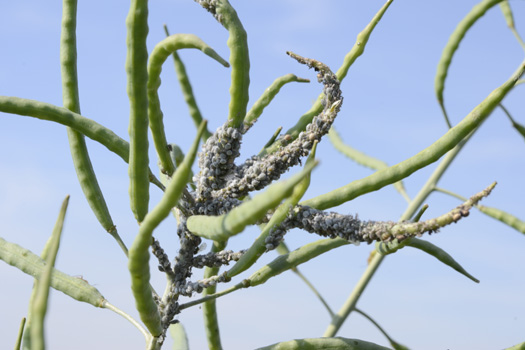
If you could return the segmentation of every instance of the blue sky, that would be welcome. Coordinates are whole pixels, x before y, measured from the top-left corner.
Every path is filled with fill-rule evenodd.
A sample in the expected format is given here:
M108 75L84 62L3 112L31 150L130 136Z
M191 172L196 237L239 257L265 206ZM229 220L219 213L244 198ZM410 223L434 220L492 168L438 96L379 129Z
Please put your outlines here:
M525 236L475 211L468 218L427 239L443 248L482 282L478 285L419 251L407 248L386 259L357 305L373 317L398 341L414 349L499 349L522 342L525 327L523 294L525 279L523 272ZM345 141L364 152L394 165L430 145L447 130L433 91L436 64L453 29L477 1L399 1L394 2L372 35L363 56L356 61L342 85L344 104L335 126ZM137 317L129 287L129 276L123 254L97 222L80 190L69 154L65 129L55 124L19 116L0 114L0 208L2 223L1 237L39 253L51 231L62 199L68 194L72 195L56 268L89 281L112 303ZM262 2L232 1L247 31L251 62L250 105L276 77L290 73L313 80L311 84L287 84L244 139L241 158L256 154L279 125L287 129L307 110L320 92L314 73L285 55L286 50L317 59L337 69L356 38L384 1L327 1L271 0ZM59 50L61 1L15 1L2 3L0 14L0 95L18 96L61 105ZM93 2L79 3L78 33L78 67L82 114L108 127L127 140L128 106L125 71L125 21L129 4L123 1ZM279 276L260 287L238 292L217 301L224 348L248 349L290 339L321 336L329 322L328 315L310 291L291 273ZM484 204L506 210L525 220L524 192L525 143L498 109L463 150L438 185L468 197L497 180L498 186ZM469 31L451 65L444 99L454 125L513 73L523 58L523 53L496 6ZM46 324L49 349L119 348L143 349L143 336L127 322L108 311L77 303L54 291ZM194 33L228 59L227 32L205 11L190 0L158 0L150 3L149 51L164 37L162 24L166 23L172 33ZM336 311L340 307L363 272L372 246L345 246L301 267ZM224 123L228 108L229 71L198 52L189 50L179 53L186 65L201 110L212 130ZM115 223L128 246L138 230L129 208L126 164L95 142L87 140L93 162ZM0 266L3 305L0 317L0 348L12 347L21 317L25 316L32 280L3 262ZM312 185L304 198L310 198L369 175L370 171L344 158L325 140L318 149L319 167L313 172ZM187 150L195 133L174 74L170 60L164 66L160 94L169 140ZM362 219L397 220L407 204L391 186L355 199L334 210L359 215ZM382 335L366 320L355 313L347 321L338 335L388 345ZM187 309L179 318L187 329L192 349L206 348L200 308ZM459 204L457 200L438 193L429 196L427 218L438 216ZM174 219L160 225L157 236L172 258L177 251ZM518 121L525 124L522 84L505 99L505 105ZM404 180L409 195L414 197L436 165L431 165ZM286 237L291 249L316 239L312 235L295 230ZM231 240L231 249L247 248L258 234L254 229ZM511 0L519 32L524 27L525 3ZM153 271L153 285L163 291L164 277ZM151 208L162 194L152 187ZM270 262L276 255L272 251L259 264Z

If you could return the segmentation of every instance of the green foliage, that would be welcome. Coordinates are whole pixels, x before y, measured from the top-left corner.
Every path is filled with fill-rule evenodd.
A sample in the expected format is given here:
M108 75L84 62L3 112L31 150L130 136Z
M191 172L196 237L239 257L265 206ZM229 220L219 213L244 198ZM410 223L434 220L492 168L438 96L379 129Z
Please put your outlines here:
M310 81L290 73L277 78L248 109L250 66L247 33L236 11L227 0L195 0L228 31L229 63L194 34L170 35L147 51L149 1L132 0L126 21L127 35L126 73L129 102L129 143L108 128L81 115L76 61L77 57L76 28L77 4L75 0L63 0L60 59L64 107L19 97L0 96L0 111L49 121L66 126L71 154L80 185L91 208L104 230L111 234L127 256L131 290L141 322L109 303L96 288L81 278L72 277L54 268L69 196L65 200L51 238L40 257L26 249L0 238L0 259L36 280L31 298L27 324L23 319L15 348L20 348L22 338L24 349L45 349L44 326L50 286L76 300L113 311L129 321L144 335L147 349L161 349L169 331L174 340L174 349L189 349L189 341L184 326L184 310L202 304L209 349L222 349L217 299L238 290L261 285L289 270L297 273L329 311L330 321L323 337L285 341L259 349L386 349L378 344L335 336L352 311L361 314L380 330L394 349L408 349L393 340L379 324L355 306L386 256L400 253L407 246L419 249L475 282L479 282L449 254L433 243L416 237L433 233L468 216L473 207L524 234L524 221L500 209L477 205L494 189L495 183L468 199L437 187L438 182L463 147L498 106L504 110L516 130L525 136L524 127L514 119L501 103L512 91L525 71L525 60L504 83L497 87L455 126L451 124L444 106L444 85L453 58L467 32L486 12L499 3L507 23L520 43L509 4L501 0L484 0L468 13L453 32L441 56L435 80L435 91L449 130L426 148L392 166L345 144L332 125L342 108L344 100L340 85L357 58L361 56L374 31L393 1L387 0L363 30L335 73L323 62L288 52L293 59L316 71L322 92L309 110L284 134L280 126L260 153L242 163L238 161L243 136L251 129L285 84ZM376 244L364 273L339 311L334 312L316 288L296 268L340 246L363 243ZM229 114L215 133L211 133L199 110L187 71L176 51L184 48L196 48L231 70ZM117 231L92 165L84 137L97 141L128 164L130 207L139 226L129 251ZM162 66L172 54L177 76L192 118L199 129L185 157L177 145L168 142L159 92ZM370 168L374 173L316 197L301 201L314 179L311 175L318 162L315 158L317 146L328 135L334 147L350 160ZM325 211L392 184L409 204L399 221L364 221L355 216ZM440 216L420 219L428 206L423 203L433 191L441 191L461 199L464 203ZM170 258L154 234L171 213L175 214L179 244L176 259ZM410 175L440 161L415 197L410 199L403 184ZM240 251L226 250L229 239L258 224L262 231L249 247ZM301 246L290 252L284 243L285 236L291 229L299 229L325 238ZM163 295L157 293L151 283L151 251L167 281ZM151 131L163 184L156 178L150 169L148 129ZM150 181L163 191L160 201L150 209ZM252 267L256 271L218 292L217 286L227 283ZM257 264L263 255L276 248L280 255L270 262ZM281 176L305 159L303 169L284 181ZM203 238L213 241L209 253L201 254ZM206 268L201 280L192 279L194 270ZM194 174L192 168L197 158L198 171ZM231 263L231 267L221 273L219 269ZM203 297L183 302L199 294ZM197 153L202 139L202 152Z

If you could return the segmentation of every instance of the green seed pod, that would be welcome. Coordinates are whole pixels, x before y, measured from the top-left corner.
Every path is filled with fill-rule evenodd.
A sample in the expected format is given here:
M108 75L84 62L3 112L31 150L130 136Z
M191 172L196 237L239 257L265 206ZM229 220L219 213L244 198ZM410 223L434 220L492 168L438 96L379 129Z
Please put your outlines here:
M228 63L218 55L215 51L196 36L191 34L177 34L168 37L156 45L150 56L148 66L148 81L147 85L148 97L148 114L150 127L161 166L161 171L170 177L175 168L169 154L163 122L163 114L160 105L160 100L158 94L158 90L161 84L160 76L163 64L170 55L180 49L187 48L198 49L224 66L229 67Z
M348 241L337 238L335 239L324 239L303 246L289 253L290 254L281 255L268 264L264 266L254 273L249 279L249 286L252 287L265 283L269 279L310 260L328 251L349 243Z
M183 94L184 99L189 109L190 115L197 129L201 124L203 120L200 110L197 104L189 78L184 64L177 53L178 52L173 52L172 57L173 57L175 69L181 90ZM211 135L210 131L206 129L203 134L202 142L205 142ZM166 36L170 36L168 29L166 25L164 25Z
M48 298L54 266L59 247L65 217L69 201L69 196L67 196L63 202L60 212L53 230L46 259L45 265L36 285L36 291L30 307L31 311L32 322L30 330L32 349L37 350L45 350L44 335L44 320L47 309Z
M328 350L332 349L345 350L388 350L388 348L369 342L361 340L337 337L331 338L320 338L298 339L282 342L256 349L257 350Z
M153 297L152 289L150 285L150 272L149 261L150 255L148 250L151 244L153 231L169 214L172 208L175 207L189 179L191 168L196 156L200 138L206 126L206 122L204 121L198 131L197 136L184 160L175 172L162 198L152 211L147 214L139 229L138 233L129 251L129 259L128 266L131 276L132 291L136 302L137 309L143 322L153 336L158 336L162 333L163 329L159 312L158 307Z
M149 199L149 165L148 150L149 146L148 137L148 103L147 88L148 74L147 69L148 53L146 43L148 32L148 0L132 0L126 21L127 33L127 46L126 69L128 82L127 89L130 105L129 133L130 141L129 168L130 185L129 189L131 209L140 224L148 211Z
M452 268L465 276L475 282L479 284L479 280L474 277L465 270L455 259L442 249L428 241L415 238L413 238L408 241L407 246L419 249L429 254L437 259L446 265Z
M78 301L85 302L97 307L101 307L104 298L98 290L81 278L73 277L55 269L51 278L51 287L60 291ZM37 278L41 275L46 265L45 261L37 255L26 249L16 244L8 242L0 238L0 259L4 261L10 265L15 267L27 274Z
M308 79L300 78L293 74L287 74L287 75L277 78L263 93L247 113L244 119L244 133L251 128L251 127L257 120L262 113L265 108L270 104L273 99L279 92L282 87L286 84L292 82L311 82Z
M491 8L504 0L483 0L472 8L472 9L457 26L453 33L451 35L444 49L438 64L435 80L435 90L438 102L443 110L447 124L451 127L448 117L445 110L443 94L445 82L452 59L459 45L466 33L474 24L481 17Z
M525 222L510 214L499 209L480 205L476 207L483 213L495 219L500 221L522 233L525 234Z

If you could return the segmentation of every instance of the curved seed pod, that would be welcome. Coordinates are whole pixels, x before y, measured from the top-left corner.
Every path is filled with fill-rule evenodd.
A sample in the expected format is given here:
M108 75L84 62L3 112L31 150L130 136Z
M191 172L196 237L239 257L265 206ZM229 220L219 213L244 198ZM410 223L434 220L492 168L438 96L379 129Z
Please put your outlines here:
M340 152L357 163L364 166L374 170L379 170L388 168L388 164L378 159L365 154L355 149L344 143L340 136L332 126L328 134L330 140L333 146ZM406 192L403 182L400 181L393 184L396 190L410 203L410 198Z
M148 111L149 123L156 149L161 165L161 171L170 177L175 168L169 155L168 146L164 129L163 118L158 91L161 84L160 76L163 64L170 55L180 49L187 48L198 49L224 66L229 68L229 64L223 59L210 47L199 38L192 34L175 34L163 40L156 45L150 56L148 64L148 81L147 85L148 99Z
M149 177L148 166L149 162L148 153L149 144L148 139L148 103L147 88L148 74L147 69L148 53L146 43L148 32L148 0L132 0L126 21L127 33L127 54L126 59L127 89L130 105L129 133L130 137L130 153L128 170L130 179L130 185L129 189L131 209L137 221L142 222L148 210L149 200Z
M428 241L415 238L410 239L406 245L415 248L419 249L429 254L445 264L450 267L462 274L473 281L479 284L479 280L474 277L465 270L455 259L442 249Z
M525 234L525 222L514 216L510 214L499 209L480 205L476 207L483 213L495 219L500 221L522 233Z
M169 327L169 332L173 340L173 350L189 350L189 345L187 335L183 326L179 321L178 323L172 324Z
M247 40L247 35L240 21L236 12L227 0L194 0L198 3L215 17L217 21L227 29L229 33L227 44L230 50L230 56L229 61L232 67L230 93L231 98L229 107L228 126L236 128L240 127L245 117L249 96L249 71L250 65Z
M44 320L47 310L47 305L53 270L60 243L61 236L66 213L69 201L69 196L67 196L63 202L50 239L49 250L47 254L45 266L43 269L36 285L36 291L31 307L30 305L31 311L32 322L30 330L32 349L37 350L45 350L44 335Z
M185 101L189 109L189 113L193 120L196 127L199 127L203 120L201 113L194 96L192 87L187 74L184 63L180 58L177 52L173 52L172 56L174 61L175 69L176 73L183 95ZM206 129L203 134L202 142L205 142L211 135L210 131ZM170 36L168 29L166 25L164 25L166 36Z
M200 139L206 126L205 120L200 127L197 136L184 160L175 172L162 198L152 211L147 214L139 229L138 233L129 251L129 259L128 266L131 276L132 291L136 302L137 309L143 322L153 336L158 336L162 333L163 329L159 312L157 305L153 298L152 289L149 283L150 277L150 272L149 259L150 255L148 250L151 244L153 231L169 214L172 208L175 207L189 179L191 167L195 159Z
M266 282L267 280L310 260L328 251L349 243L348 241L337 238L335 239L325 239L316 241L303 246L287 254L281 255L268 264L264 266L254 273L253 273L249 279L249 286L252 287Z
M292 194L283 204L279 206L266 225L260 235L252 245L227 273L230 278L237 275L251 267L266 250L266 240L272 229L279 225L286 219L289 214L291 209L298 203L310 185L310 174L309 174L294 187ZM311 152L306 162L305 167L315 161L315 157L317 142L315 142Z
M293 74L288 74L274 80L274 81L263 93L247 113L244 119L244 128L243 133L247 132L256 121L266 107L270 104L273 99L279 92L282 87L286 84L292 82L304 82L308 83L310 80L298 77Z
M386 169L381 170L362 179L354 181L349 184L327 193L301 203L300 204L318 209L324 209L336 206L346 202L366 193L378 190L383 187L401 180L416 171L436 161L442 156L457 145L482 123L513 87L518 80L525 71L525 61L520 64L517 71L502 85L496 89L476 107L459 123L431 145L414 156Z
M318 162L313 163L306 165L302 171L289 179L272 185L264 192L255 196L254 198L236 207L226 214L218 216L195 215L188 218L187 223L188 229L195 235L216 241L223 241L243 231L246 226L254 224L258 221L266 214L268 210L274 209L283 199L291 195L295 186L312 171Z
M90 285L84 280L80 278L70 276L54 268L51 279L51 287L60 291L78 301L85 302L97 307L101 307L104 298L96 288ZM0 259L4 261L8 264L17 268L23 272L36 278L40 277L46 265L45 260L28 250L16 244L8 242L0 238Z
M437 69L435 80L435 90L437 99L442 109L448 126L451 127L444 105L443 94L445 82L452 59L461 41L464 37L466 33L474 24L481 17L491 8L504 0L483 0L472 8L472 9L457 26L451 35L442 53Z
M367 26L359 33L353 46L344 59L343 63L336 73L337 78L341 83L347 74L349 69L358 57L362 55L372 32L381 19L393 0L387 0L380 10L377 12ZM310 110L305 113L293 127L286 131L285 135L290 135L292 140L298 137L301 131L305 130L308 124L312 123L312 119L322 111L323 107L321 102L324 94L321 94ZM278 150L282 144L281 140L277 142L264 150L260 155L272 153Z
M508 0L504 0L499 4L502 14L504 15L507 25L510 29L514 29L515 25L513 15Z
M361 340L338 337L331 338L318 338L296 339L279 343L256 349L257 350L329 350L333 349L344 350L389 350L388 348L369 342Z
M505 0L499 4L506 21L509 28L512 32L523 49L525 49L525 43L517 31L515 27L515 25L512 10L511 10L509 2Z
M2 112L32 117L44 120L53 121L72 128L78 131L84 135L104 145L107 149L121 157L126 162L128 162L129 156L129 146L128 142L118 136L112 131L96 122L71 111L65 108L59 107L43 102L15 97L4 96L0 96L0 111Z
M44 120L52 121L72 128L106 147L110 151L116 154L120 157L127 163L129 162L129 156L130 152L129 143L117 135L111 130L92 120L82 116L67 109L43 102L15 97L5 96L0 96L0 112L32 117ZM163 190L164 188L160 181L149 171L149 180L158 187Z
M123 250L127 253L127 249L117 232L95 174L89 155L85 141L84 135L69 127L67 129L69 143L74 165L80 185L90 207L103 228L115 238ZM76 48L76 24L77 0L63 0L63 9L60 54L63 95L64 107L76 113L80 114L80 104L78 94L78 84L76 60L77 55Z

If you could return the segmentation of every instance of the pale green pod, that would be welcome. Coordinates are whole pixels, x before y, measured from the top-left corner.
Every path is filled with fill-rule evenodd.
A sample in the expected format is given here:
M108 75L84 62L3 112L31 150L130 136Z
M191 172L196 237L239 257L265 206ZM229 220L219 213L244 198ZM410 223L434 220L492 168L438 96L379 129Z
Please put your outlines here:
M337 337L331 338L318 338L298 339L282 342L256 349L257 350L336 350L389 350L388 348L369 342L361 340Z
M179 322L169 326L169 333L173 340L173 345L172 349L175 350L189 350L189 344L186 332L183 326L180 322Z
M506 212L499 209L480 205L476 207L483 213L511 227L524 234L525 234L525 222L514 216Z
M460 43L468 31L481 16L482 16L491 8L504 0L483 0L472 8L472 9L459 23L451 35L442 53L437 69L435 80L435 90L437 99L442 109L448 126L451 127L444 105L443 93L448 70L454 55L458 48Z
M364 166L374 170L379 170L388 168L388 164L378 159L365 154L344 143L343 141L333 126L328 134L330 140L335 149L343 154L357 163ZM410 203L410 198L407 193L402 180L393 184L396 190Z
M60 291L78 301L85 302L100 308L104 298L98 290L81 278L70 276L62 272L54 269L51 279L51 287ZM37 255L26 249L16 244L8 242L0 238L0 259L17 268L21 271L38 279L41 275L46 265L45 261Z
M30 330L31 342L33 350L45 350L44 323L44 319L46 314L49 294L54 266L59 247L66 213L69 201L68 195L63 202L51 236L49 247L44 267L36 285L36 291L30 307L31 311L32 322Z
M129 191L131 208L137 222L141 223L148 211L149 201L149 163L148 150L149 146L148 135L148 103L147 88L148 74L147 70L148 54L146 42L148 31L148 0L131 0L130 8L126 19L127 37L126 41L127 45L126 65L127 81L127 91L130 103L129 131L130 143L129 165L128 170L130 181Z
M160 201L145 217L139 229L139 231L129 251L129 259L128 266L131 276L131 287L136 303L137 309L144 324L153 336L158 336L162 333L163 329L158 308L153 296L153 292L149 282L150 282L149 248L151 244L153 231L169 214L172 208L176 206L179 199L189 180L191 168L196 156L200 139L207 123L204 121L198 131L197 136L183 162L177 169L168 185L164 194Z
M436 161L457 145L464 139L482 123L515 85L518 80L525 71L525 62L522 62L517 70L504 84L497 88L477 106L459 123L431 145L414 156L386 169L380 170L362 179L356 180L344 186L337 189L303 202L300 204L318 209L327 209L341 204L367 193L381 189L383 187L401 180L418 170Z
M229 64L223 59L210 47L199 38L192 34L176 34L166 38L157 44L150 55L148 65L148 80L147 84L148 102L148 112L149 124L161 166L161 171L170 177L175 168L173 163L170 157L164 127L163 118L158 91L161 84L160 76L163 64L170 55L181 49L198 49L224 66L229 68Z
M516 28L515 27L513 15L508 0L504 0L499 4L502 14L503 14L506 21L508 27L512 29Z
M289 253L290 254L281 255L268 264L264 266L251 275L248 279L250 287L256 286L265 283L267 280L310 260L328 251L349 243L348 241L338 238L333 239L325 239L316 241L303 246Z
M129 162L130 147L128 142L121 138L109 129L94 121L71 111L65 108L59 107L51 104L33 100L7 96L0 96L0 112L32 117L44 120L52 121L72 128L106 147L110 151L116 154L127 163ZM160 181L149 171L149 180L158 187L162 189L164 188Z
M101 125L95 121L82 116L67 109L43 102L15 97L5 96L0 96L0 111L2 112L32 117L44 120L52 121L72 128L86 136L100 143L112 152L116 154L126 162L129 160L129 143L115 134L113 131Z
M238 128L242 123L246 114L247 107L249 96L249 71L250 65L246 31L238 17L237 13L227 0L206 1L202 0L195 0L200 4L209 12L213 14L216 19L229 33L227 44L230 50L230 56L229 61L232 68L230 91L230 99L228 119L228 126Z
M194 95L192 86L189 79L185 66L183 62L178 55L177 52L173 52L172 57L173 57L175 69L177 76L183 95L185 101L188 107L190 115L194 123L197 128L199 127L203 120L200 110L198 106ZM202 140L204 142L212 135L208 129L206 129L203 134ZM166 25L164 25L166 36L170 36L168 29Z
M310 80L298 77L293 74L288 74L274 80L274 81L263 93L259 98L253 105L247 113L244 119L244 132L251 128L251 127L257 120L264 110L271 102L285 84L292 82L310 82Z
M96 217L104 229L113 236L124 252L127 253L127 249L119 235L113 222L93 168L86 145L84 135L69 127L67 129L69 143L75 169L80 185L89 205ZM62 84L63 103L65 108L80 114L80 105L78 91L76 37L76 24L77 0L63 0L63 7L60 53Z
M517 31L515 27L515 24L512 11L509 2L505 0L500 3L500 8L504 16L508 26L523 49L525 49L525 43Z
M218 216L195 215L188 218L187 223L187 227L193 234L216 241L224 241L237 234L243 231L246 226L254 224L261 219L269 210L273 209L285 198L289 197L292 193L295 186L312 171L317 164L317 162L306 165L303 170L289 179L275 183L268 187L263 193L257 194L254 198L247 201L225 214Z
M465 276L475 282L479 284L479 280L474 277L470 274L451 256L441 248L435 245L428 241L415 238L411 238L406 245L415 248L419 249L425 252L434 257L446 265L452 268Z

